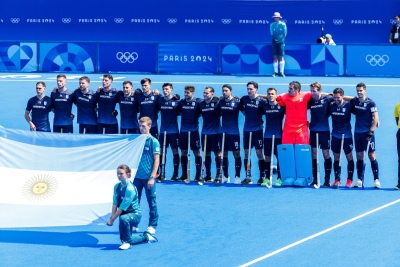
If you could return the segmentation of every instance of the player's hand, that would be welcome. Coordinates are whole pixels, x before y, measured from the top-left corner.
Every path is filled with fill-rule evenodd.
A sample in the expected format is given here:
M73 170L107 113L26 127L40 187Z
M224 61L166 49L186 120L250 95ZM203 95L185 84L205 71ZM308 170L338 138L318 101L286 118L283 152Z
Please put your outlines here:
M70 116L71 120L74 120L75 116L75 115L71 113Z
M210 100L215 101L219 101L219 98L215 96Z
M154 180L156 179L153 178L151 178L148 180L147 189L151 190L149 189L153 189L152 188L154 185Z
M96 92L98 93L103 90L103 87L101 86L99 86Z
M371 140L374 135L374 131L369 131L367 135L367 139L370 140Z
M32 131L36 131L36 127L33 123L32 121L29 122L30 128Z
M113 225L113 221L110 219L107 223L108 226L112 226Z
M115 109L112 113L112 116L117 117L118 113L117 109L116 111Z
M142 94L142 90L139 88L137 88L134 92L134 94Z
M174 94L173 97L174 98L177 100L180 100L180 95L178 94Z
M157 89L154 89L153 92L154 95L159 95L160 93L161 92Z
M54 93L56 93L58 89L57 87L54 87L52 91Z

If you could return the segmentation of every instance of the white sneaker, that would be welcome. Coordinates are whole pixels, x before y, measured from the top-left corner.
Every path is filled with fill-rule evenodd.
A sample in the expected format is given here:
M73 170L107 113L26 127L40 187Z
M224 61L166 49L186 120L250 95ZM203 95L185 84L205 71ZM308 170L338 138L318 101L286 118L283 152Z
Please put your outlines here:
M222 183L230 183L230 177L229 176L227 177L222 177Z
M156 233L156 229L154 227L150 226L149 225L146 231L150 233L152 235L154 235Z
M234 179L234 184L236 184L241 185L241 181L240 177L236 176Z
M146 235L148 243L153 243L158 242L158 239L153 235L148 232L143 233Z
M362 187L362 180L360 179L358 179L355 186L353 187L359 188L357 187Z
M375 189L376 188L381 188L381 185L379 179L375 179L374 182Z
M139 232L139 228L133 226L132 229L133 234L135 232Z
M131 244L129 243L125 243L125 242L118 248L121 250L126 250L130 248L131 246Z

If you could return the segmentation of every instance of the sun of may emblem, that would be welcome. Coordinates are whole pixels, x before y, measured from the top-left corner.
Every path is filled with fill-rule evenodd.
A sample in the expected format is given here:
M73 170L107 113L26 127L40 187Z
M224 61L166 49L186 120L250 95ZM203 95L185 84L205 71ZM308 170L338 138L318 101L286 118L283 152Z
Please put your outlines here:
M46 174L41 174L30 178L24 185L22 189L22 193L24 198L30 201L37 202L42 201L50 197L57 191L58 185L57 180L53 176Z

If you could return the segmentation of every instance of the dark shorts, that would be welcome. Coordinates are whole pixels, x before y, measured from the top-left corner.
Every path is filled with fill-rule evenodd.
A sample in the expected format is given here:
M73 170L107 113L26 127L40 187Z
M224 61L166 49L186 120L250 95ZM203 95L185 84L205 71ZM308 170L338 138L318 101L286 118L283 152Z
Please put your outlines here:
M167 133L166 136L166 148L169 146L171 146L171 148L175 148L174 149L179 147L179 140L180 136L179 133ZM164 145L164 132L160 133L159 144L160 142L160 148L162 149Z
M199 133L198 131L194 131L190 133L190 148L192 151L199 150L200 150L200 138ZM179 148L182 150L188 150L188 132L181 132L179 136Z
M337 138L333 136L332 135L331 145L331 149L334 153L339 154L341 153L340 149L341 147L341 138ZM344 138L344 140L343 149L346 155L352 152L353 146L353 139L351 138Z
M99 123L98 122L97 127L98 134L104 134L102 133L109 134L118 134L118 123L116 124L109 124Z
M220 134L207 134L206 152L208 153L212 151L213 152L219 152L220 150ZM202 146L202 150L204 150L205 134L202 134L201 136Z
M368 132L360 133L356 133L358 132L354 133L354 140L355 148L356 152L359 152L366 151L368 143L368 139L367 138ZM368 150L368 154L369 153L375 152L375 136L373 135L371 139L370 146Z
M61 128L63 133L73 133L73 125L67 125L59 126L53 125L53 132L61 133Z
M120 134L139 134L140 132L138 128L120 128Z
M272 138L264 138L264 155L267 156L271 156L272 144ZM277 155L277 145L283 144L282 143L282 138L275 138L274 145L274 155L278 156Z
M319 135L319 147L324 150L329 149L330 149L330 132L328 131L310 131L310 144L312 148L316 148L316 133L320 134Z
M240 149L240 135L238 134L225 134L224 151L239 151ZM222 148L222 133L221 135L220 140L221 146L221 150Z
M86 134L97 134L97 125L87 124L79 124L79 133L81 134L85 133Z
M263 147L263 130L252 131L252 136L251 147L255 147L256 150L262 149ZM246 131L244 131L243 137L244 149L248 149L249 147L249 140L250 132Z
M285 44L283 43L278 43L272 42L272 53L273 55L284 56L285 54Z

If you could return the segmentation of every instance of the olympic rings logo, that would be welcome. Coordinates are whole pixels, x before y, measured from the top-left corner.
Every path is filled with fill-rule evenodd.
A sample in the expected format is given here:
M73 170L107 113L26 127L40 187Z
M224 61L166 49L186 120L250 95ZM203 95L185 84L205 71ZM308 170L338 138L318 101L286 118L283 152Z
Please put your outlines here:
M333 21L332 21L334 25L342 25L344 21L342 20L344 19L333 19Z
M169 18L167 19L168 23L172 24L176 24L177 22L177 18Z
M116 54L116 58L122 63L134 63L134 61L138 59L138 54L135 52L129 53L131 52L119 52Z
M287 24L287 20L285 19L280 20L285 23L286 24Z
M230 24L231 23L231 19L223 19L225 18L221 19L221 22L224 24Z
M389 57L388 55L384 55L380 56L381 55L376 55L372 56L371 54L368 54L365 59L366 59L366 63L367 61L371 66L375 66L377 65L382 67L383 66L389 61Z
M117 23L123 23L124 19L125 18L114 18L114 22Z
M19 23L20 21L20 19L18 18L12 18L10 19L11 23Z
M62 22L65 23L70 23L71 22L71 18L62 18Z
M396 22L394 19L390 19L390 23L393 24L397 23Z

